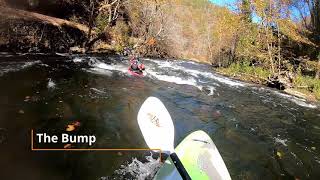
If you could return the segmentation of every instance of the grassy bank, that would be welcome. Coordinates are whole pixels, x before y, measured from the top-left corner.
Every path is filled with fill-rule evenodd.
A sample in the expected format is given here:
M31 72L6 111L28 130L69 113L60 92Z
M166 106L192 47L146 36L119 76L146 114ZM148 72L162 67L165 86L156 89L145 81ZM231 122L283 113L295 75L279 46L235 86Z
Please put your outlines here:
M263 85L267 85L268 83L268 78L272 75L269 70L267 70L261 67L250 66L249 64L245 64L236 63L232 64L228 67L224 68L220 68L214 69L218 72L224 75L240 80L244 81L251 82ZM308 99L313 101L320 100L320 80L309 76L305 76L298 73L293 77L292 88L284 90L286 92L290 94Z
M318 100L320 100L320 79L316 79L312 77L309 76L297 75L294 80L294 89L302 93L310 94L314 95L317 99Z

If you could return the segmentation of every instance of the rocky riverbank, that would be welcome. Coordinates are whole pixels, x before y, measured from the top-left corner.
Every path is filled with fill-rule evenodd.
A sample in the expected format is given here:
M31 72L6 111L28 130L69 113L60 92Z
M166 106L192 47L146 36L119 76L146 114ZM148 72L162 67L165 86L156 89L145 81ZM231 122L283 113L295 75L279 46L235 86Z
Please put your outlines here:
M246 73L236 72L229 68L215 68L214 70L218 73L225 76L238 80L257 84L262 85L267 87L276 88L288 94L313 102L319 101L320 99L319 92L313 90L307 87L304 87L298 86L296 82L298 78L302 78L300 77L293 77L292 81L293 82L289 84L286 80L279 80L277 83L282 84L277 86L273 85L276 83L269 81L271 80L267 76L271 77L270 74L265 71L265 74L261 73L259 74L255 73L251 74Z
M85 38L85 32L80 30L81 28L74 26L74 27L60 19L42 15L37 13L33 13L25 11L7 8L0 7L0 19L1 17L0 25L1 29L0 32L1 36L0 41L0 50L3 51L15 53L22 52L36 53L40 52L44 53L57 52L69 52L71 47L76 46L80 46L84 42Z

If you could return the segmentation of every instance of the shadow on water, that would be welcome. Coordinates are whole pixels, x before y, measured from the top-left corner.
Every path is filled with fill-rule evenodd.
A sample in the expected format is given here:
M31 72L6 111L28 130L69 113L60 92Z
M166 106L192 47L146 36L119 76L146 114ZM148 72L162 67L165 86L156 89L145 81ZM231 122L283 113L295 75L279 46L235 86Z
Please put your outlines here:
M212 74L207 66L190 62L145 60L149 75L144 78L133 78L126 74L127 63L120 57L66 57L44 56L12 56L0 58L0 157L1 179L114 179L150 177L155 171L157 154L150 159L150 152L123 151L107 152L35 152L30 150L31 130L59 135L65 133L76 135L96 135L97 141L92 147L87 144L72 144L71 148L147 148L137 124L136 117L140 106L148 96L157 96L163 101L173 118L176 130L176 145L189 133L198 129L204 130L212 137L224 159L233 179L318 179L320 164L320 112L318 107L314 108L305 107L295 103L289 98L280 96L272 90L257 87L253 87ZM65 144L34 144L39 148L64 148ZM68 125L77 123L77 128L71 132L67 132ZM136 170L147 168L146 172Z

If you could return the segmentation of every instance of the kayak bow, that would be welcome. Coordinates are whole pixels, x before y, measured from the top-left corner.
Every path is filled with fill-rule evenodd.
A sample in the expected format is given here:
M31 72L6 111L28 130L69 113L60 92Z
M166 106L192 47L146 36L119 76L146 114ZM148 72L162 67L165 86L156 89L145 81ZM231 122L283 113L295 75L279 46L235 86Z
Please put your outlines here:
M143 71L141 74L134 71L129 67L128 69L128 73L133 76L140 77L144 77L145 75L145 74Z
M169 113L162 102L158 98L154 97L148 97L142 105L138 113L138 118L137 116L139 126L143 136L146 142L150 149L160 149L171 157L175 166L183 179L185 180L189 180L191 179L188 173L185 169L179 158L174 151L174 126L171 117Z
M140 109L137 117L139 126L145 141L150 149L161 149L161 151L171 156L165 162L164 164L157 173L154 179L159 180L184 179L198 179L203 180L207 179L224 180L231 180L231 178L224 162L217 148L210 137L203 131L196 131L187 136L178 146L175 150L174 147L174 126L170 114L161 101L155 97L150 97L145 100Z

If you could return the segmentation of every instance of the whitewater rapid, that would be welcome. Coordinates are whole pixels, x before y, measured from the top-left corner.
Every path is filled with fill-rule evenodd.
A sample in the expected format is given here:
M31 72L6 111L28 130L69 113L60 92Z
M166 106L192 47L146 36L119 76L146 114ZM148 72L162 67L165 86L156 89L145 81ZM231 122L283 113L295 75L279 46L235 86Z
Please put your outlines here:
M217 87L224 85L234 88L240 91L245 91L249 89L251 91L258 92L259 94L264 93L271 93L283 99L294 103L300 106L310 108L317 108L318 106L316 103L309 102L304 99L280 92L276 90L259 86L252 84L231 79L218 74L213 71L208 65L196 63L191 61L176 60L150 59L146 58L141 60L145 63L146 67L147 76L143 78L150 78L150 79L163 81L180 85L187 85L195 87L204 92L209 96L220 95L215 93ZM130 76L127 71L129 65L127 60L125 58L123 61L111 63L107 63L102 59L95 58L91 57L89 61L90 68L86 69L88 72L111 76L113 73L117 73L125 77L129 77ZM79 63L85 61L79 57L75 57L72 62ZM270 98L266 96L260 96L260 98L268 99L266 101Z
M136 122L137 113L143 101L150 96L158 97L163 101L170 112L175 125L175 146L190 132L200 129L206 131L215 142L221 152L230 172L236 180L242 175L248 173L253 177L279 177L283 177L283 173L279 171L273 172L279 167L273 155L276 150L283 156L282 163L296 177L303 179L310 177L319 177L320 157L319 153L320 113L319 105L274 89L235 80L218 74L208 65L190 61L141 58L146 67L147 75L142 78L132 76L127 72L129 64L128 58L119 56L97 56L57 54L60 56L41 55L22 55L16 56L5 54L0 61L1 99L1 107L0 116L3 120L0 130L13 128L15 132L11 134L10 139L19 139L18 147L13 146L14 142L8 148L13 147L4 156L13 158L8 162L12 170L21 171L24 167L14 167L16 162L28 164L36 163L38 168L34 172L45 171L51 168L43 167L41 163L49 164L54 170L56 166L66 165L63 173L74 174L76 179L124 179L129 176L133 179L150 179L161 165L156 153L150 156L147 152L124 152L100 154L100 156L84 156L74 159L72 154L55 154L57 160L53 161L48 158L51 154L44 155L43 162L33 158L28 158L30 152L23 147L30 141L24 138L30 127L38 127L45 130L50 130L54 129L63 131L70 122L77 121L81 123L81 131L89 130L97 135L100 142L96 144L101 148L147 148ZM22 158L14 156L14 149L19 149ZM87 171L87 164L91 164L91 170ZM91 173L91 178L87 177L87 173ZM45 174L41 178L45 180ZM69 165L78 166L74 168Z

